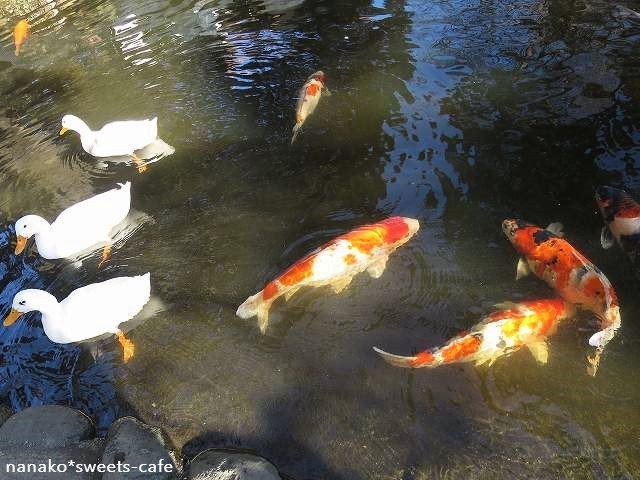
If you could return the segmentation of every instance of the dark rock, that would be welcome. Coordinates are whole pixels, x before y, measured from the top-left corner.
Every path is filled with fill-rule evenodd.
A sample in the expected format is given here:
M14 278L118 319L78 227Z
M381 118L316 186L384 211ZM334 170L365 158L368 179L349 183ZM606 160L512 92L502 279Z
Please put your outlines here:
M229 451L212 449L202 452L190 462L188 480L282 480L275 466L265 459L261 457L243 453L236 453Z
M130 472L103 473L102 480L167 480L177 478L178 474L177 462L168 451L167 444L160 429L145 424L132 417L125 417L117 420L111 427L107 436L104 452L102 458L102 463L106 465L119 463L130 466Z
M39 447L26 448L16 445L0 445L0 480L48 480L52 479L71 480L100 480L100 473L87 473L85 465L97 465L100 459L102 440L94 440L80 443L72 446L47 448ZM23 471L19 468L30 468L35 470ZM55 471L50 470L55 466Z
M0 428L0 447L7 445L36 446L45 448L62 447L92 438L94 431L93 425L88 417L79 411L62 406L54 405L47 405L25 409L10 417Z
M11 417L13 415L13 411L9 406L4 404L0 404L0 426L5 423L7 419Z

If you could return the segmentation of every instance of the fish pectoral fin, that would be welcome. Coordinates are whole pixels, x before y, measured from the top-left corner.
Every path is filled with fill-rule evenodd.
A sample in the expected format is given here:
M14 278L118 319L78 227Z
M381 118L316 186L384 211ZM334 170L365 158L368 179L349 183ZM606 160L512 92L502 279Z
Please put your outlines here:
M549 224L546 228L546 230L550 232L559 237L564 237L563 226L563 224L559 222L554 222Z
M515 308L519 305L515 303L510 301L504 301L506 302L502 302L494 304L493 307L499 309L510 310Z
M527 261L522 257L521 257L518 262L517 267L516 280L518 280L524 277L525 277L531 273L531 270L529 266Z
M284 294L285 301L288 301L294 294L298 292L298 291L301 287L300 286L289 289Z
M329 89L325 86L324 85L322 92L322 94L327 96L331 96L332 94Z
M608 249L610 248L614 245L615 241L613 236L611 232L608 227L606 227L606 226L602 228L601 233L601 245L603 249Z
M333 291L337 294L341 293L351 282L353 277L349 276L350 277L344 277L337 280L331 284Z
M548 359L548 346L545 340L539 340L533 342L527 343L527 346L533 356L538 363L543 365L547 363Z
M372 278L380 278L384 272L387 263L388 257L384 257L378 260L377 260L368 267L367 271Z

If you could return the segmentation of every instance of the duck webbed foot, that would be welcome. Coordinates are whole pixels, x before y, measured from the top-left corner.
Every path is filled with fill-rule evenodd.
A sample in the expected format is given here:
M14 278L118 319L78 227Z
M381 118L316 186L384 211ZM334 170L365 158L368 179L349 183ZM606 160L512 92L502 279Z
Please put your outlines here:
M131 156L133 163L136 165L138 172L142 174L146 171L148 167L147 168L148 163L143 160L134 153L132 153Z
M126 338L124 333L120 329L116 333L117 338L123 349L123 360L125 364L133 357L135 349L135 345L130 339Z
M102 267L103 264L109 259L112 249L112 245L109 243L103 247L103 251L102 252L100 261L98 265L98 268Z

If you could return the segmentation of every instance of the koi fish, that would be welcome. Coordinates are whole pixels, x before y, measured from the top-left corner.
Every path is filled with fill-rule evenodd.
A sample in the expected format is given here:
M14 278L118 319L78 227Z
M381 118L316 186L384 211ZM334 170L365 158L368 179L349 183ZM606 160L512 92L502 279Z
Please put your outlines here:
M404 217L391 217L380 222L359 227L332 240L295 263L275 279L267 283L263 290L248 298L237 310L236 314L245 320L257 315L260 330L264 334L268 325L268 313L273 302L282 295L287 301L301 288L306 286L313 287L331 286L335 293L339 293L347 287L356 275L366 270L372 278L378 278L383 274L389 255L411 238L419 230L419 221Z
M19 55L20 49L26 40L29 32L30 27L31 27L27 20L23 19L16 24L14 29L14 33L15 55L17 56Z
M321 71L317 71L309 77L299 92L298 96L298 100L296 108L296 123L293 128L293 135L290 143L293 144L303 124L306 120L315 110L323 93L328 96L332 95L325 84L325 74Z
M623 190L607 186L601 186L596 190L595 198L606 225L601 231L601 244L603 248L607 249L617 242L633 262L640 259L640 205L628 193Z
M401 356L388 353L376 347L373 348L385 361L397 367L414 368L434 368L442 365L465 362L473 362L477 365L488 363L489 366L499 358L519 350L526 346L539 364L546 364L548 359L548 348L546 339L555 332L560 321L572 317L575 313L575 307L561 299L547 299L521 302L517 304L509 302L497 305L501 310L495 311L484 318L468 332L462 333L448 341L444 346L423 351L413 356Z
M583 309L591 311L600 319L602 329L590 337L589 344L598 348L596 355L589 360L594 368L589 372L594 374L601 353L604 347L614 336L621 323L618 301L616 293L606 276L589 260L572 246L569 242L562 238L562 225L557 223L551 224L545 229L516 219L506 219L502 226L503 231L515 248L523 257L518 261L516 280L532 272L554 289L565 300Z

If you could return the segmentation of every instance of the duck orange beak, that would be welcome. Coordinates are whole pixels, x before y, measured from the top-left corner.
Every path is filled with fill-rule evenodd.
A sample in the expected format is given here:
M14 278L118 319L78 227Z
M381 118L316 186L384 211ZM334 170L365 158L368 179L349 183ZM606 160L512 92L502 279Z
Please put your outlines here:
M65 127L61 128L61 129L59 133L60 136L65 134L69 129Z
M18 235L20 236L17 236L17 241L15 249L15 254L18 255L18 254L22 253L25 248L28 238L23 236Z
M3 323L4 326L7 327L13 324L23 313L16 310L12 308L9 314L5 319Z

